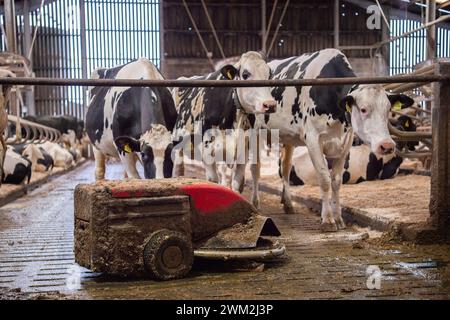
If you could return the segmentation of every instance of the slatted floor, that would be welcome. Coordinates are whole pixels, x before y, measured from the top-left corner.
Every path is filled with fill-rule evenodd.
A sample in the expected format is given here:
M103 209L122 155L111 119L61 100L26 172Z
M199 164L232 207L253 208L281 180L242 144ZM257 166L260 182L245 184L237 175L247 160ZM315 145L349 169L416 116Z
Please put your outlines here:
M288 258L266 264L263 272L259 267L214 263L197 262L189 277L171 282L158 282L140 279L124 280L112 279L93 273L74 264L73 247L73 189L77 184L92 181L93 163L87 163L74 171L49 183L16 201L0 208L0 298L40 297L50 294L50 298L94 298L111 299L115 298L192 299L240 298L249 299L316 298L320 299L385 298L393 299L404 298L438 299L450 297L450 247L446 245L416 246L405 244L380 242L370 230L353 227L337 233L324 234L319 231L320 218L305 207L297 207L298 215L284 215L278 197L264 193L262 200L262 212L273 217L283 233L281 240L287 245ZM367 277L366 270L369 265L377 265L382 271L381 290L369 290L366 285ZM113 165L108 174L109 178L121 176L121 166ZM369 233L371 239L364 240Z

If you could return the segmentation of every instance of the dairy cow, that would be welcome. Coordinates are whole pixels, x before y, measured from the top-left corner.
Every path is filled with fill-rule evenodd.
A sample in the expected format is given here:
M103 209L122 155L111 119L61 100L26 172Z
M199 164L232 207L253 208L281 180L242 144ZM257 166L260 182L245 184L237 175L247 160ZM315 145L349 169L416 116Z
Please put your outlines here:
M21 184L25 182L29 183L31 178L32 168L31 161L21 155L15 151L13 147L7 146L6 156L3 168L2 182L8 184Z
M94 147L94 154L96 166L95 176L97 180L105 178L105 162L106 156L120 159L124 167L126 176L132 178L140 178L136 168L136 160L139 159L143 165L145 178L162 178L171 176L173 164L171 156L171 152L173 147L171 134L177 115L174 103L169 90L165 88L137 87L98 87L90 89L90 100L86 117L86 129L90 140ZM92 73L92 78L110 79L163 79L158 69L147 59L142 58L124 65L109 69L97 69Z
M179 142L186 138L190 141L191 136L201 134L200 140L202 145L192 146L203 151L203 155L208 154L213 158L215 153L225 151L215 149L214 135L208 135L207 130L214 129L220 131L242 127L248 120L247 114L264 114L276 112L276 102L271 95L269 88L239 88L225 87L223 88L177 88L173 91L179 112L173 135L174 140ZM265 60L265 56L260 53L251 51L243 54L235 65L226 65L219 70L204 76L198 76L191 78L197 80L267 80L270 76L270 69ZM237 164L232 179L232 189L237 190L242 190L244 179L245 164ZM207 181L219 182L216 161L203 162L206 172ZM182 152L176 152L177 166L174 171L175 176L181 173L182 160Z
M346 158L352 144L354 132L376 155L387 155L394 152L395 144L388 132L388 115L391 108L400 109L410 106L414 103L413 99L401 94L388 94L380 85L362 85L358 86L342 85L322 86L276 87L272 89L272 95L278 103L277 112L266 117L258 116L256 125L270 129L279 129L280 139L285 149L282 164L283 187L282 200L286 212L294 212L290 196L289 179L293 151L296 146L306 145L319 181L322 196L321 227L323 231L333 231L345 227L341 214L339 191ZM282 60L275 60L269 63L274 79L302 79L354 77L355 75L345 55L337 49L327 49ZM253 179L257 180L260 172L252 172ZM330 171L326 159L332 162Z
M26 158L31 162L32 166L32 171L40 172L44 172L49 171L53 169L54 163L53 159L47 151L41 146L32 143L27 145L22 146L18 146L18 148L22 149L22 156Z
M66 149L56 143L47 141L36 146L41 149L46 151L50 156L52 158L54 167L59 167L67 169L75 165L75 160L72 154Z
M342 184L354 184L381 179L389 179L397 175L399 168L403 161L403 158L393 153L386 155L377 155L370 150L370 147L364 144L352 146L344 164L344 171L342 177ZM290 185L318 185L317 175L309 155L306 147L296 147L293 154L292 167L289 177ZM416 131L416 126L408 116L401 116L398 121L397 129L404 131ZM417 143L411 142L406 143L402 142L398 142L396 148L400 150L407 146L409 150L414 150ZM331 170L332 161L328 161L328 166Z

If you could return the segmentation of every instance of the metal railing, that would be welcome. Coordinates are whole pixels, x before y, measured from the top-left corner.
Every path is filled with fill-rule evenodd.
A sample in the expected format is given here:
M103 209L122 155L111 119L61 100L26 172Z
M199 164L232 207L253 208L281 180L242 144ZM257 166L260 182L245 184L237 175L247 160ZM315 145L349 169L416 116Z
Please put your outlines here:
M302 79L260 80L234 80L228 81L206 80L144 80L122 79L72 79L50 78L4 78L0 79L0 84L11 85L33 85L50 86L54 85L69 86L81 86L134 87L263 87L286 86L315 86L363 84L392 84L384 86L398 93L403 84L413 83L418 85L426 83L445 81L450 81L450 76L437 75L432 74L433 68L427 67L416 74L408 75L377 77L358 77L336 78ZM401 131L389 124L390 133L394 135L401 141L411 141L415 140L423 142L427 146L431 147L431 133Z
M55 142L59 142L61 137L61 133L59 130L33 122L26 120L22 119L12 115L8 115L8 121L16 126L15 134L9 132L9 126L7 126L6 131L7 138L5 143L10 144L39 143L42 143L46 141ZM25 135L22 135L22 128L24 132L25 130ZM12 134L14 134L10 137L7 137Z
M66 86L88 86L123 87L270 87L281 86L285 87L294 86L315 86L338 85L366 84L406 83L410 82L425 83L446 81L450 81L450 75L421 75L415 76L404 75L400 76L370 77L325 78L309 79L258 80L232 80L228 81L206 80L155 80L121 79L73 79L51 78L0 78L0 84L5 85L13 85Z

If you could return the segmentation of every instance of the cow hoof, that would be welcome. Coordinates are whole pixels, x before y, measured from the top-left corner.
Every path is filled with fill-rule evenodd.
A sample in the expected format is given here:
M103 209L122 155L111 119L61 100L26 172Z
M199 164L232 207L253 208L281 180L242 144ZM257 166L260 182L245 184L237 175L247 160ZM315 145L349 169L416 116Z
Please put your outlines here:
M341 220L336 221L337 228L340 230L342 230L346 228L346 226L345 222L341 219Z
M295 214L297 213L294 208L293 206L284 204L284 206L283 206L285 214Z
M320 230L323 232L334 232L338 231L338 229L335 223L331 223L327 222L329 223L322 223L320 227Z

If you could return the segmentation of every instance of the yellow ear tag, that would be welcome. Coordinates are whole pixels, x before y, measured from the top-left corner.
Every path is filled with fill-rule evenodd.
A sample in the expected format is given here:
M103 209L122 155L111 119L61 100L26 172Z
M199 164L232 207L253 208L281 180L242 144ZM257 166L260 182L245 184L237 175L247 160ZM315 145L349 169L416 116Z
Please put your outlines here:
M409 128L410 124L409 125L409 121L406 121L405 123L405 127L408 128Z
M131 146L130 148L129 144L125 144L124 149L125 152L127 153L131 153L132 151Z
M229 80L233 79L231 72L232 71L227 71L227 76Z
M397 103L396 101L392 107L392 109L398 111L402 109L402 103L399 101L397 101Z
M345 104L346 110L347 112L351 113L351 108L348 102L346 102L346 106Z

